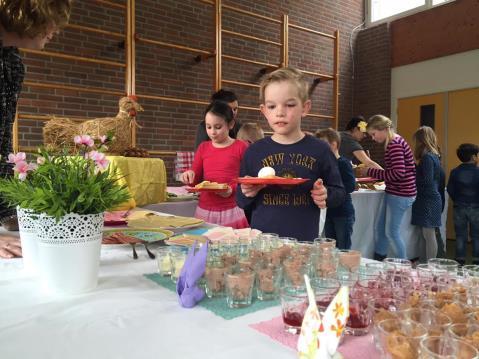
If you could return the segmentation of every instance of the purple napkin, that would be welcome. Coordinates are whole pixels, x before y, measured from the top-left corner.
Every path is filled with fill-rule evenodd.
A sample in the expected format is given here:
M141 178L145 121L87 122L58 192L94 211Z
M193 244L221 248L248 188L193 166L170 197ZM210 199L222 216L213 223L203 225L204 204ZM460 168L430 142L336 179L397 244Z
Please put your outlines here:
M202 300L205 294L204 291L197 286L197 282L202 276L206 268L206 264L208 245L207 243L203 244L195 254L197 244L196 240L191 248L190 248L177 282L176 289L179 299L181 305L186 308L190 308L196 305L196 303Z

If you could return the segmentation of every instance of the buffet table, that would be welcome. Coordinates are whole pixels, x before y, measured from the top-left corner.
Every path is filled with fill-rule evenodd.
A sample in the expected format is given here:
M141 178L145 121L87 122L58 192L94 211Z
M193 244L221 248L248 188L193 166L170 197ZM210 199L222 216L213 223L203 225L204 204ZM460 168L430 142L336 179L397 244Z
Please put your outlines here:
M43 293L36 278L23 274L21 259L0 260L0 346L2 359L33 358L37 359L132 358L219 358L295 358L298 354L252 329L248 325L280 315L279 305L230 320L226 320L201 307L186 309L180 307L175 294L145 278L142 274L156 272L156 261L148 258L144 250L138 246L139 260L132 260L131 246L103 245L102 250L98 288L88 293L71 296L62 296Z
M352 197L356 220L353 228L352 245L352 249L360 250L363 256L367 258L373 258L374 254L375 228L379 216L378 212L385 193L384 191L361 190L353 192ZM411 259L419 257L421 245L423 245L419 228L410 224L411 222L411 208L409 208L404 217L401 228L401 234L406 245L407 257ZM446 232L447 207L446 205L442 215L442 227L440 228L442 239L444 242L446 238ZM391 251L390 256L395 255Z

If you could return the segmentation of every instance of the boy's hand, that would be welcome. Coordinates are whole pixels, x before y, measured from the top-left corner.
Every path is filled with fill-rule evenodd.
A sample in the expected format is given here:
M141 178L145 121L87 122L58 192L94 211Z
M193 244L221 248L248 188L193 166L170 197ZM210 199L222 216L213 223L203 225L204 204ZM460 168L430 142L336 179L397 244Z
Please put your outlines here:
M313 188L311 191L311 195L314 202L318 207L322 209L326 208L327 190L325 186L324 187L323 182L321 178L320 178L314 183Z
M266 187L266 185L258 185L244 184L239 185L241 186L242 193L247 197L251 198L256 196L260 190Z
M186 171L181 174L181 179L182 183L189 185L190 185L193 183L195 176L195 175L194 171L190 170Z

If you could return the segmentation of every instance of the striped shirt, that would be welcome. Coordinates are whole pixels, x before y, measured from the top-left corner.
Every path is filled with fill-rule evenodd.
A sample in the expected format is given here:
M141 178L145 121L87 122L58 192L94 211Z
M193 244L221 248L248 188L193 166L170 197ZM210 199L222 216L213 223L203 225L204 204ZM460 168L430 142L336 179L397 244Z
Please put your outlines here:
M386 189L384 190L388 193L404 197L411 197L415 196L417 192L416 188L415 173L415 164L413 154L410 147L404 139L400 135L396 135L389 143L385 151L384 160L385 166L384 170L372 168L368 169L368 175L385 181Z

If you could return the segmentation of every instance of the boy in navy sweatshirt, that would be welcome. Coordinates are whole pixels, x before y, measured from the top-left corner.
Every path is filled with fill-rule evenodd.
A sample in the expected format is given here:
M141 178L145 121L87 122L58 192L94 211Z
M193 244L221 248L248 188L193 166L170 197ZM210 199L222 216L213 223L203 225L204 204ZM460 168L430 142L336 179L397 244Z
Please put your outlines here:
M341 142L341 138L338 132L331 128L320 130L316 132L316 137L320 138L328 143L337 161L339 170L346 192L345 199L341 205L335 208L328 208L326 218L324 231L326 237L335 239L337 248L342 249L351 249L351 238L353 231L353 227L355 220L355 211L352 202L351 194L355 189L356 181L351 162L345 157L339 156L339 150Z
M471 236L473 247L473 264L479 264L479 169L478 165L479 161L479 145L465 143L460 145L456 152L458 157L462 163L451 171L447 186L447 191L454 204L453 208L454 210L453 218L456 237L456 260L461 264L465 264L466 250L466 245L469 234Z
M259 185L241 184L237 194L237 202L240 208L252 206L251 227L262 231L275 233L285 237L292 237L302 241L311 241L319 236L319 224L320 208L339 206L344 199L345 193L335 158L326 143L301 131L301 119L307 115L311 107L311 102L308 97L308 84L300 71L290 68L281 68L267 75L262 81L260 88L261 110L273 132L273 136L262 139L251 145L247 150L242 161L240 175L256 177L263 167L273 167L277 176L289 178L306 178L311 180L296 186Z

